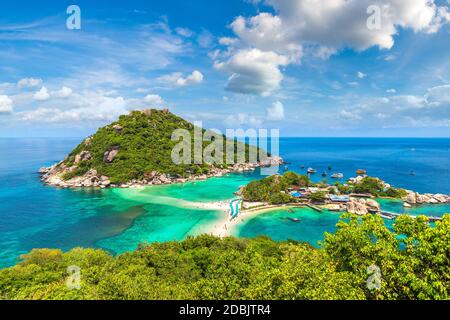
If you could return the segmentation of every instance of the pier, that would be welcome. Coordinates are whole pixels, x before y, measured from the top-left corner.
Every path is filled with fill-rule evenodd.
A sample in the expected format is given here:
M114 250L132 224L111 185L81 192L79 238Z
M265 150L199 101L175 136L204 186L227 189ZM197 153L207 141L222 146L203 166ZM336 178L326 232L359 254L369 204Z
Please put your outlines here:
M315 206L311 204L307 204L305 205L312 209L318 212L323 212L322 208Z
M395 220L397 218L403 214L401 214L392 212L380 211L378 212L371 212L375 214L376 214L385 219L391 220ZM441 217L431 216L427 216L430 222L442 221L442 219ZM407 215L412 218L417 218L417 216L411 215Z

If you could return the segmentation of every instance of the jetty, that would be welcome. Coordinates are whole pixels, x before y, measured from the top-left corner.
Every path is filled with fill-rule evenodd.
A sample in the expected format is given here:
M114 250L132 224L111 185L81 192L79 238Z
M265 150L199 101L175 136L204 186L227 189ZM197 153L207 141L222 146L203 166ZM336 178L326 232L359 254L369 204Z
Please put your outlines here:
M306 206L318 212L323 212L323 210L321 208L311 204L306 204Z
M380 211L376 212L370 212L376 214L385 219L392 220L394 220L403 214L398 213L383 211ZM430 222L442 221L442 217L432 216L427 216ZM417 218L417 216L411 215L407 215L412 218Z

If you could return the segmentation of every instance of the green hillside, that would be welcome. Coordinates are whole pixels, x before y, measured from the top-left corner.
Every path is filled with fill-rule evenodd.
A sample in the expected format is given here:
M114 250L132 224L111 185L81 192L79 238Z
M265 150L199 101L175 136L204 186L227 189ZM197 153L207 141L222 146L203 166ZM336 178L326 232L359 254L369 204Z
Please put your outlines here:
M212 167L227 168L226 164L221 165L209 164L204 162L200 164L174 164L171 158L171 152L173 148L180 141L172 141L171 137L174 130L179 129L186 129L191 133L192 141L194 137L194 125L175 115L166 110L153 110L134 111L127 115L122 115L117 121L99 129L95 134L78 145L58 167L64 169L63 179L67 180L83 175L91 169L95 169L99 176L107 176L112 183L124 183L133 180L140 180L145 178L147 174L155 171L173 176L183 177L208 173ZM255 148L245 144L247 160L249 148ZM208 146L212 142L203 142L203 147ZM239 142L235 142L236 149ZM207 132L202 128L203 133Z

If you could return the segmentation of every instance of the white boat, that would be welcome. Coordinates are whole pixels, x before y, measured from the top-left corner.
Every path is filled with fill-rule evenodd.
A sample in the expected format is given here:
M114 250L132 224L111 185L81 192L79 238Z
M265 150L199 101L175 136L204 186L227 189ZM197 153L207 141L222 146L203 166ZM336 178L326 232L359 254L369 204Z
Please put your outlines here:
M345 176L341 173L335 173L331 175L331 178L337 179L341 179Z
M308 168L307 172L311 174L313 174L317 172L317 170L312 168Z

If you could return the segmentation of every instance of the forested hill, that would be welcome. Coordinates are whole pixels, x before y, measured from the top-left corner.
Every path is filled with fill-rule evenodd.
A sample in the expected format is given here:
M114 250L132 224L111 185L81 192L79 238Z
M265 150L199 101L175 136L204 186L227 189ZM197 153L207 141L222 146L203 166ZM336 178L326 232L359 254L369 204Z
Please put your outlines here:
M145 180L150 174L162 173L170 176L183 177L194 175L208 174L212 168L228 168L226 164L210 164L203 162L199 164L176 164L172 161L171 154L173 148L180 142L171 140L172 134L176 129L184 129L190 132L192 139L192 154L194 149L194 125L170 112L166 109L162 110L150 109L142 111L134 111L127 115L122 115L117 121L99 129L96 133L82 142L60 163L55 168L42 169L42 173L46 174L43 179L47 183L56 185L61 181L69 181L77 177L97 179L101 177L109 183L117 184L129 182L133 180ZM249 148L256 148L245 144L246 158L248 158ZM203 141L203 148L211 144L211 141ZM237 147L239 142L235 142L235 150ZM79 184L78 179L73 184ZM225 145L226 139L222 135ZM203 134L206 130L200 129ZM224 151L224 160L226 156Z

